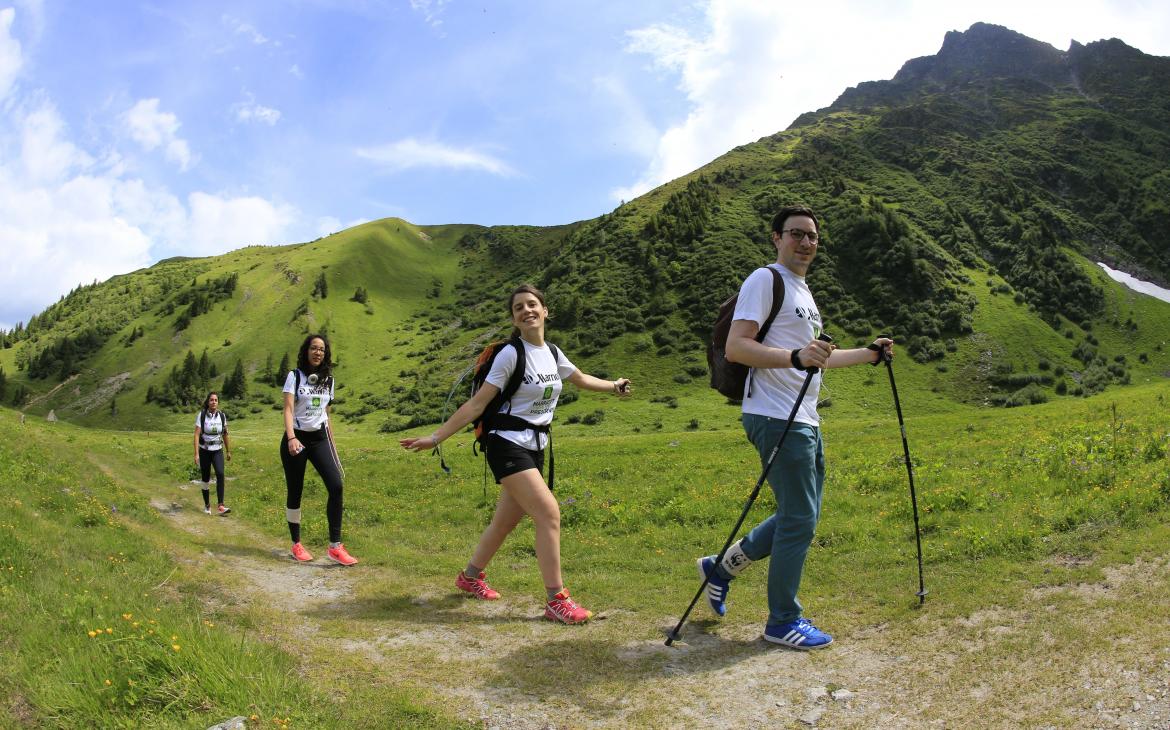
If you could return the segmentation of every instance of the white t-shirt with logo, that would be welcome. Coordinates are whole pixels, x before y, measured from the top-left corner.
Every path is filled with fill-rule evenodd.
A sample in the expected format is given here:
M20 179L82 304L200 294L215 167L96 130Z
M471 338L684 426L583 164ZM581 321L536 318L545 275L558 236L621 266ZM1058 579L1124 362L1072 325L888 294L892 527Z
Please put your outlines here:
M547 344L537 347L521 339L525 352L526 365L523 380L510 402L511 408L506 403L501 410L536 425L546 425L552 422L556 404L562 389L562 379L569 378L577 369L558 348L559 358L554 361L553 354ZM485 381L503 390L517 364L517 350L510 345L501 349L495 359ZM531 430L520 431L494 430L489 431L530 450L543 450L547 445L547 435L537 433Z
M296 386L296 371L289 371L282 392L294 394L294 428L303 431L317 431L324 427L329 420L325 409L334 397L334 378L315 384L309 384L308 376L301 372L300 378L299 392L294 393Z
M203 410L195 416L195 427L202 430L199 448L210 451L219 450L223 448L223 436L227 431L222 412L218 411L214 413L209 412L203 418Z
M766 346L789 350L801 348L822 333L822 323L820 314L804 279L781 264L770 264L768 268L779 271L783 278L785 290L783 303L763 341ZM791 368L752 368L749 383L752 397L747 397L747 384L742 405L742 412L787 420L807 375L804 371ZM753 321L762 327L772 307L773 276L765 267L753 272L744 282L740 290L733 319ZM821 379L819 373L812 380L794 420L815 426L819 425L819 416L816 409Z

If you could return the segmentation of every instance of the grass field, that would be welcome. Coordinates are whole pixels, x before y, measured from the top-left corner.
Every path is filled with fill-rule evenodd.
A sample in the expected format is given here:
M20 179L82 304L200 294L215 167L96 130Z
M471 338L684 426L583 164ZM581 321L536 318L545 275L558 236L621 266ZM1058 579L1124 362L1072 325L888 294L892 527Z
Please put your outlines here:
M700 604L678 650L661 649L662 638L695 592L694 557L718 550L758 474L759 463L736 426L694 430L676 427L603 435L582 426L558 427L556 440L565 574L576 598L599 615L588 627L556 627L538 620L541 589L528 523L511 536L488 570L505 600L490 605L462 600L450 585L489 516L496 485L482 486L482 461L471 456L467 434L450 439L445 452L454 473L442 475L434 458L402 452L393 437L359 427L338 428L339 449L346 468L346 544L363 562L346 572L288 562L277 413L235 425L226 518L205 517L194 478L189 433L96 431L0 412L0 473L8 488L0 499L0 613L18 620L0 643L0 724L8 726L203 727L240 715L257 727L532 726L796 725L810 711L835 726L915 726L918 718L971 726L1094 726L1125 714L1150 723L1165 701L1170 629L1144 620L1170 611L1163 552L1170 495L1165 383L1111 390L1100 396L1007 410L961 409L934 414L903 393L922 524L928 602L918 607L912 519L896 418L878 379L868 412L828 418L826 504L800 596L809 614L838 637L838 645L814 656L769 648L757 639L766 614L763 568L754 568L734 583L729 616L715 623ZM306 487L304 541L321 557L325 547L324 493L314 476ZM744 697L768 698L768 704L733 702L711 689L730 676L744 683ZM855 692L850 702L810 698L808 683ZM990 678L1010 667L1027 678L1027 687ZM766 488L748 522L763 519L772 504ZM1109 690L1151 683L1138 701ZM1142 650L1101 655L1098 641ZM1108 623L1085 622L1087 604Z

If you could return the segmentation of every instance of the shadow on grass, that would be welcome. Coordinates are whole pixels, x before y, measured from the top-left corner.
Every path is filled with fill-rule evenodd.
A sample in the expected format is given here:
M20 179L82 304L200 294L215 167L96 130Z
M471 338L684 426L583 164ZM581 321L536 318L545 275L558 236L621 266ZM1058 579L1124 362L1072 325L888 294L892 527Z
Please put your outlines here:
M334 603L309 610L305 615L324 620L391 622L398 626L414 624L423 636L437 629L457 637L462 627L482 641L481 627L489 626L499 639L489 639L495 659L485 659L482 679L486 685L515 690L534 700L574 704L589 716L599 719L619 717L631 709L628 699L631 687L662 692L665 698L671 696L671 680L686 676L709 677L717 684L720 671L761 655L774 654L782 664L798 661L806 654L770 645L757 636L749 640L720 636L721 622L701 619L687 624L679 641L669 648L663 643L673 624L661 624L653 635L629 638L626 627L656 621L627 612L579 626L564 626L546 621L538 607L526 602L488 604L470 600L462 594L453 592L421 600L415 595L399 594ZM510 634L508 626L529 628L517 634ZM621 638L613 637L619 622Z
M417 595L404 594L362 598L305 612L307 616L321 618L344 618L352 620L375 621L392 621L454 626L461 624L506 624L544 622L543 614L534 603L513 606L511 602L501 602L490 604L474 601L461 592L452 593L420 600ZM477 614L475 609L485 609Z
M510 687L538 701L572 702L593 718L616 717L631 710L628 698L631 688L638 687L638 693L661 691L665 702L678 690L670 685L678 677L710 675L712 684L718 684L720 671L757 656L778 651L760 639L748 640L729 639L702 630L703 624L695 626L670 648L663 643L672 625L660 627L660 637L644 640L621 641L599 637L581 636L565 639L550 638L548 642L523 645L502 656L497 663L495 675L489 682L495 686ZM796 654L780 648L785 655Z

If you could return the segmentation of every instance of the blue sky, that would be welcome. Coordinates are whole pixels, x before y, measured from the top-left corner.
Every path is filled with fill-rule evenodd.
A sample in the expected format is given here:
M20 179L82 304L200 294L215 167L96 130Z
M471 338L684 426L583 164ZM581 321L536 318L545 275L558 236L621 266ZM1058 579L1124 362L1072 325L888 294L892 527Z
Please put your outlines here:
M800 113L829 105L847 86L892 76L907 59L936 53L946 32L980 21L998 23L1066 50L1070 41L1118 37L1149 54L1170 55L1170 6L1138 1L937 3L932 1L792 3L761 0L543 2L464 2L457 0L208 0L189 2L0 0L0 318L0 329L26 320L75 286L146 266L170 255L211 255L248 245L303 241L368 220L397 215L416 223L557 224L592 218L737 146L783 129Z

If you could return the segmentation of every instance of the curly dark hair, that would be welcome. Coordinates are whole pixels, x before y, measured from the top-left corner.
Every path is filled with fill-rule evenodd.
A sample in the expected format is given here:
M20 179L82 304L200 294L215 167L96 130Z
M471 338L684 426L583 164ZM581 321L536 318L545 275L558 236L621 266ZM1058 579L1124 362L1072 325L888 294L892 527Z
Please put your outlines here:
M305 339L299 349L297 359L297 368L307 375L316 373L321 381L327 381L332 375L331 347L328 338L322 334L310 334ZM308 354L311 343L316 339L322 340L325 350L323 359L320 365L314 369L309 363Z

